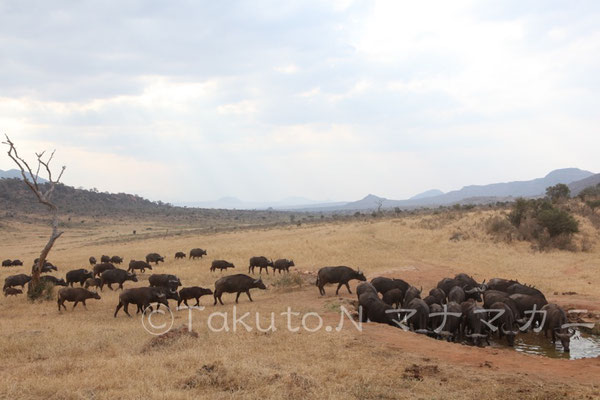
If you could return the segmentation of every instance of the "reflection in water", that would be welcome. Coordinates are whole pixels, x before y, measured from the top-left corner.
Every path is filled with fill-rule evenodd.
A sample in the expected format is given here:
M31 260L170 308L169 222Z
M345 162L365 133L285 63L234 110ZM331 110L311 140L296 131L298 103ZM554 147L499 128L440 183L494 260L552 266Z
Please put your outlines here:
M557 339L556 345L552 344L551 338L544 337L543 333L537 334L533 333L519 334L515 339L515 350L520 352L546 356L551 358L574 359L591 358L600 356L600 337L596 335L585 334L578 331L570 340L570 353L564 352L559 340ZM497 337L492 345L495 347L505 347L505 341L497 342Z

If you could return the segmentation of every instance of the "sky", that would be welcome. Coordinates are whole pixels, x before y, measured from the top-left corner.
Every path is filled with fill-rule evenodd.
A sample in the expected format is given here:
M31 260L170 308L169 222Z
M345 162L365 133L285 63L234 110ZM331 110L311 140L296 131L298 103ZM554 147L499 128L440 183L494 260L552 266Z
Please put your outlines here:
M36 151L56 149L55 168L66 165L64 183L102 191L135 193L151 199L173 202L211 200L230 195L247 201L271 201L298 196L319 200L357 200L369 193L401 200L428 189L454 190L466 185L538 178L557 168L576 167L600 173L600 21L600 1L580 1L302 1L16 1L0 0L0 133L9 135L23 156L32 157ZM0 169L15 168L10 159L0 152Z

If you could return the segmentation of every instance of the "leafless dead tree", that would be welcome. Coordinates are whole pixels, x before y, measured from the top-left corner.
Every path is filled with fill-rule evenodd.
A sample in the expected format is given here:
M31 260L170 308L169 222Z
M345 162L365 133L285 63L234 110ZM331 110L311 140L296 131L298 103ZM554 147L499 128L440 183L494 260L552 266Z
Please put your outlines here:
M62 167L58 178L54 179L50 168L50 164L54 156L54 150L45 161L43 157L46 152L36 153L37 161L37 167L35 175L28 163L21 157L20 157L14 144L6 134L6 140L3 144L9 145L8 155L16 164L20 169L23 180L34 193L40 203L47 207L52 219L51 225L52 229L51 235L47 243L43 249L38 260L37 264L33 266L32 273L32 287L34 288L38 285L41 272L47 257L55 242L64 232L58 230L58 207L51 201L51 197L66 168L65 166ZM42 186L38 183L40 170L45 170L48 176L48 182Z

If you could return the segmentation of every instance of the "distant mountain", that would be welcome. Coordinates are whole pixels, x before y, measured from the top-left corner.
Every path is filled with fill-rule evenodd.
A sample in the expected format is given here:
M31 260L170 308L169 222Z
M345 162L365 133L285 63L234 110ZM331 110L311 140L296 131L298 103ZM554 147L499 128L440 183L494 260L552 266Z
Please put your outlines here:
M317 201L301 197L290 197L280 200L268 202L262 202L244 201L234 197L224 197L214 201L184 202L176 202L175 205L179 206L205 208L222 209L255 210L259 210L271 208L277 210L284 209L288 210L309 207L318 207L343 205L348 202L327 202Z
M600 174L595 174L584 179L569 183L569 187L571 191L571 196L575 196L579 194L582 190L588 187L593 186L600 184Z
M416 200L433 197L439 196L444 194L445 193L440 190L436 189L432 189L416 195L410 198L409 200Z
M351 202L342 205L319 207L304 207L302 211L324 211L322 212L372 210L376 209L381 201L382 207L387 209L396 207L409 208L428 207L461 203L483 204L492 202L509 200L518 197L535 197L544 195L547 187L562 183L566 184L588 178L595 175L591 172L573 168L553 170L544 177L526 181L519 181L481 185L466 186L459 190L452 191L444 194L403 200L391 200L373 195L369 195L359 201Z
M11 169L6 171L0 170L0 179L14 179L12 178L22 179L22 176L20 170L15 169ZM40 177L38 177L38 183L44 183L48 182L47 180Z

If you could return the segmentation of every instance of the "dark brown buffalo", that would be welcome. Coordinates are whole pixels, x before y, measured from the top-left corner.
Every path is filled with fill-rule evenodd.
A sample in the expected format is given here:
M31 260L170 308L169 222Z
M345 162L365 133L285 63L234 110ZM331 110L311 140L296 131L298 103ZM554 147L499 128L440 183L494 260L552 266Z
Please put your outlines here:
M90 257L89 258L89 262L91 266L94 266L97 262L96 258L92 256Z
M380 294L383 294L388 291L395 288L401 289L404 294L410 285L405 281L401 279L382 277L376 277L371 280L371 282Z
M241 274L235 274L237 275L232 275L221 278L215 282L215 290L213 294L214 298L214 305L217 305L217 299L222 306L223 304L221 297L223 293L237 293L236 298L236 303L238 303L239 296L242 292L246 293L250 301L253 301L250 295L250 289L255 288L263 290L267 288L259 277L259 279L255 279L247 275Z
M41 273L48 273L52 271L56 271L59 269L51 263L49 262L45 262L43 266L42 265ZM32 273L33 271L33 270L36 266L36 264L35 263L32 267Z
M111 263L119 265L123 262L123 258L115 255L116 256L112 256L110 260Z
M520 313L519 309L515 301L509 297L509 296L506 292L495 290L488 290L483 293L484 305L483 303L484 308L489 308L493 304L497 302L502 302L511 308L512 313L515 319L518 319L522 317Z
M475 305L468 308L463 315L463 336L472 340L474 345L478 346L479 344L483 344L484 338L489 346L489 343L487 331L487 327L483 322L488 320L487 312L481 307Z
M141 287L139 288L133 288L124 290L119 296L119 302L115 310L114 317L116 318L118 311L122 308L127 315L131 317L128 311L128 304L134 304L143 310L150 306L151 303L157 303L162 304L168 307L168 303L166 296L160 288L146 287Z
M135 274L132 274L125 270L121 269L112 269L106 271L102 273L101 278L101 282L100 286L101 292L104 285L107 284L109 288L113 291L112 284L118 284L120 289L123 289L123 283L126 281L130 281L137 282L138 280Z
M4 267L8 267L12 266L12 261L11 259L7 259L2 261L2 266Z
M14 275L6 277L3 289L10 288L8 287L20 286L24 289L24 285L30 281L31 281L32 277L28 275L22 274L16 274L18 275Z
M164 262L164 257L159 255L158 253L150 253L146 255L146 262L149 263L154 262L157 266L159 262Z
M207 254L206 250L199 248L195 248L191 250L190 251L189 258L194 259L198 258L202 258L203 255L207 255Z
M509 287L514 284L518 284L519 282L515 280L510 280L502 278L492 278L487 284L487 289L490 290L494 290L498 291L507 292L508 288Z
M61 310L61 305L66 311L65 301L74 302L73 309L80 302L82 302L83 306L87 309L85 301L90 298L95 299L100 299L101 297L96 292L92 292L86 289L82 288L64 288L59 290L58 295L58 307L59 313Z
M446 294L442 289L438 288L434 288L429 291L429 295L435 297L437 301L436 302L436 303L441 305L445 302L446 298Z
M10 295L15 296L19 294L21 294L24 292L20 289L12 288L13 287L8 287L4 289L4 293L5 297L9 296Z
M102 255L101 258L101 263L109 263L110 261L110 256L104 255Z
M404 294L404 299L403 297L402 304L403 306L410 303L413 299L417 298L421 299L420 295L422 291L422 287L421 290L420 290L413 286L410 286L406 291Z
M512 310L506 303L502 302L497 302L488 307L485 309L494 310L499 310L503 311L502 315L492 323L498 328L498 335L500 339L505 336L507 340L507 344L512 347L514 344L514 340L519 331L518 327L516 324L515 318ZM494 316L495 312L490 312L490 321Z
M46 276L40 276L40 281L48 282L51 283L55 286L67 286L67 284L65 280L61 278L57 278L53 276L49 275L44 275Z
M186 258L186 254L183 252L176 252L175 257L175 259L184 259Z
M465 301L466 297L465 293L462 287L458 286L453 286L448 294L448 301L450 302L454 302L459 304Z
M84 284L84 288L87 289L90 287L93 287L100 288L101 284L101 279L99 278L87 278Z
M182 301L187 307L189 307L187 301L195 298L196 302L195 306L199 306L199 300L201 296L214 294L212 293L214 292L210 289L197 286L188 287L182 288L179 292L179 298L177 306L179 307Z
M356 290L357 298L358 298L364 293L371 292L378 296L377 291L377 290L374 285L368 282L363 282L358 284Z
M408 304L404 304L402 308L412 310L416 312L409 317L408 321L414 332L425 334L429 333L428 329L429 323L429 317L430 311L428 306L422 299L418 298L413 298Z
M399 320L398 313L393 312L394 308L382 301L378 296L376 291L371 290L367 290L360 294L358 301L359 301L359 314L362 322L366 322L368 321L392 325L396 325L395 320L397 317ZM358 286L364 285L362 283Z
M559 338L565 352L570 352L570 339L575 333L575 331L571 329L562 327L563 325L568 323L567 317L565 312L562 308L555 304L547 304L543 306L542 310L546 311L546 317L542 329L546 338L550 330L552 341L555 345L556 341L556 338Z
M400 289L396 288L390 290L383 294L382 300L385 303L396 308L400 308L402 304L402 301L404 297L404 294Z
M523 285L523 284L516 283L508 287L507 291L510 295L515 294L523 294L527 295L540 297L546 300L546 299L543 293L539 290L532 286Z
M268 268L269 266L273 267L273 261L266 258L267 257L261 256L250 257L249 262L248 273L254 273L255 268L259 266L259 274L261 274L264 267L265 270L268 275Z
M548 303L544 297L527 295L528 294L513 294L508 297L515 301L517 309L518 309L519 315L525 318L529 318L532 314L525 314L525 311L533 311L535 305L535 310L541 310L542 307Z
M294 267L295 265L293 260L281 259L277 259L277 260L273 262L273 273L275 273L276 269L280 274L283 270L289 273L289 269L290 267Z
M149 285L152 287L161 287L166 288L170 290L176 290L180 286L182 286L180 279L176 276L171 274L152 274L149 278Z
M213 260L212 265L211 263L210 271L213 272L217 269L222 270L220 271L226 270L229 268L235 268L234 264L224 260Z
M352 293L348 283L351 280L356 279L360 281L366 281L366 278L363 273L346 266L337 266L333 267L323 267L318 272L318 276L316 281L316 285L319 289L320 295L325 295L324 285L331 283L339 283L336 291L337 296L342 285L346 286L350 294Z
M93 275L94 277L102 275L102 273L108 270L116 269L116 268L112 263L108 262L107 263L103 263L95 265L93 268Z
M93 277L92 272L89 271L85 269L78 269L76 270L72 270L66 273L66 283L72 287L75 282L79 282L82 287L86 279L91 278Z
M449 341L456 341L460 339L460 330L462 315L462 308L457 302L449 302L445 304L446 308L445 312L447 313L445 321L444 320L444 315L431 315L431 314L444 313L444 307L441 305L436 303L430 306L430 328L432 330L436 333L438 337L444 338ZM459 315L452 315L450 314L461 314Z
M127 271L132 272L136 271L134 270L140 270L143 274L147 268L148 269L152 270L152 269L151 265L144 261L141 261L131 260L128 267Z
M23 262L21 260L17 259L12 261L12 266L23 266Z

